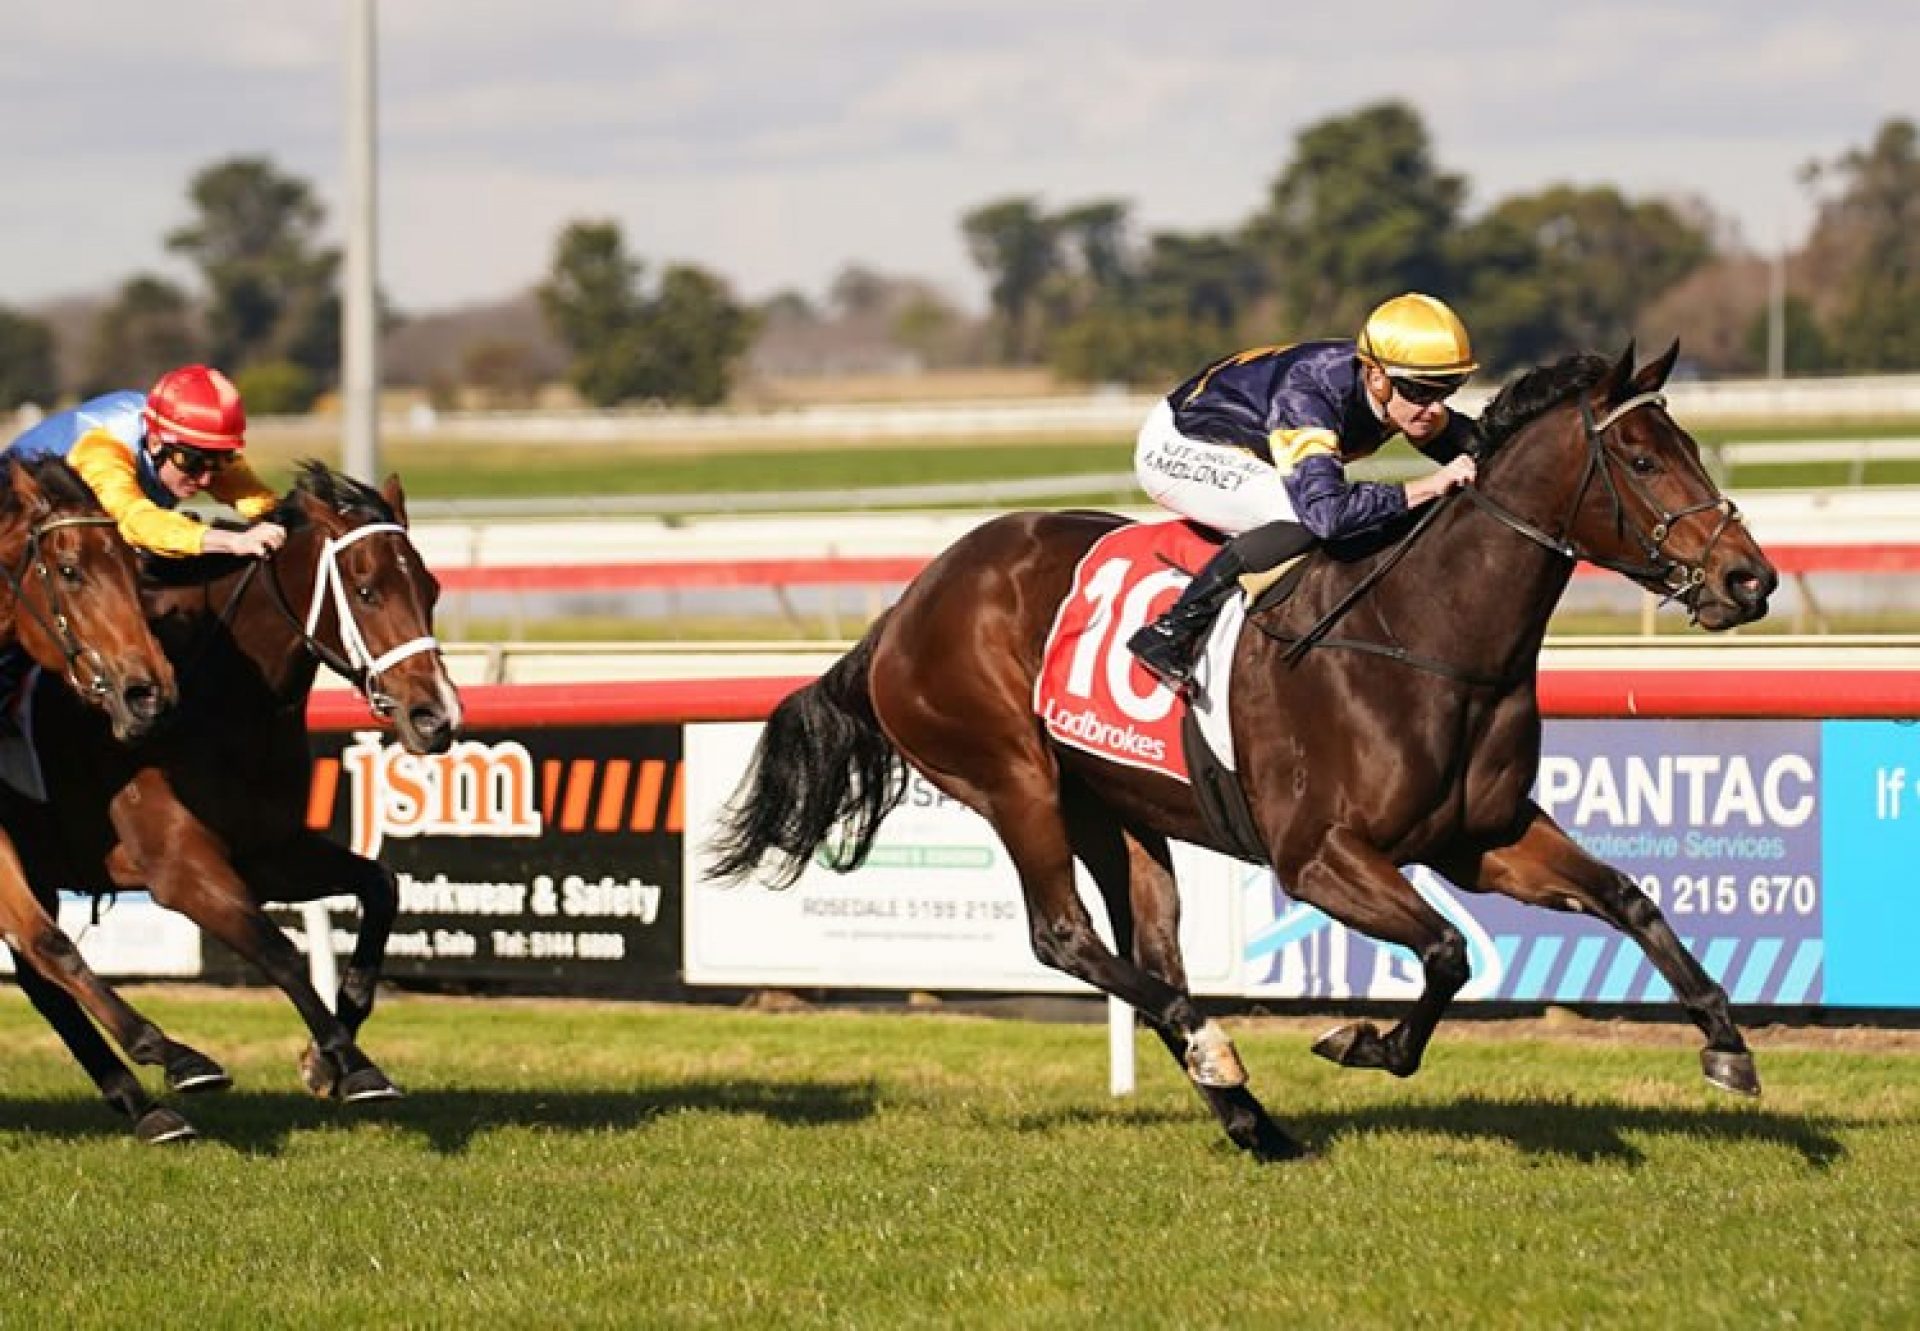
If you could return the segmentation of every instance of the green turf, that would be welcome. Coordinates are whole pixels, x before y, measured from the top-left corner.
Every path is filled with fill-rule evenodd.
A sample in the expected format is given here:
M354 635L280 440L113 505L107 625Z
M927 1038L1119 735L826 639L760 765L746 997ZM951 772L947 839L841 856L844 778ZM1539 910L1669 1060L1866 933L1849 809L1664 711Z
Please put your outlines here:
M1261 1167L1230 1149L1164 1058L1143 1065L1141 1093L1118 1103L1106 1097L1104 1028L932 1015L771 1014L604 1005L398 999L376 1014L367 1046L413 1094L397 1106L359 1114L306 1100L292 1085L296 1023L278 1000L134 992L169 1029L226 1059L240 1082L226 1097L184 1102L208 1137L188 1149L140 1148L95 1101L14 992L0 990L0 1323L8 1326L1277 1327L1893 1327L1920 1319L1920 1054L1819 1048L1820 1040L1756 1037L1769 1096L1757 1105L1731 1101L1700 1083L1690 1039L1500 1038L1467 1022L1444 1028L1421 1076L1403 1083L1314 1060L1299 1028L1235 1027L1259 1091L1321 1154L1304 1165Z

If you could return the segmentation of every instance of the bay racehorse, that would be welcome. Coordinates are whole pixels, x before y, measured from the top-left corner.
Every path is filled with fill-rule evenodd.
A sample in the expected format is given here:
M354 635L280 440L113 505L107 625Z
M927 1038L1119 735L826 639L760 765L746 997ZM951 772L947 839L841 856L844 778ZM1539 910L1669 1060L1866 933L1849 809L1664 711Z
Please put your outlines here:
M1424 992L1388 1032L1359 1021L1322 1036L1315 1051L1343 1065L1413 1073L1444 1010L1469 976L1466 940L1401 874L1402 866L1425 863L1460 887L1598 917L1636 940L1706 1037L1702 1067L1715 1085L1757 1094L1758 1077L1725 995L1631 878L1589 856L1529 798L1542 743L1535 671L1550 615L1582 558L1681 602L1699 626L1719 631L1762 617L1778 577L1660 395L1678 347L1635 372L1631 346L1618 361L1583 355L1529 372L1503 390L1485 413L1479 483L1409 520L1394 543L1347 558L1316 556L1290 599L1252 616L1231 662L1230 719L1242 785L1269 863L1287 892L1350 927L1409 950L1423 966ZM1253 1096L1231 1040L1198 1011L1185 982L1168 839L1228 850L1209 830L1188 784L1052 743L1031 704L1044 640L1083 554L1123 519L1093 513L1020 513L983 523L929 565L850 653L772 712L752 765L712 844L714 878L740 879L772 855L778 881L790 881L822 846L837 868L857 866L904 789L901 759L993 824L1020 876L1034 953L1043 962L1133 1005L1186 1070L1234 1143L1264 1159L1305 1153ZM1120 953L1104 945L1074 888L1076 858L1098 885Z
M0 648L19 648L44 671L48 684L96 721L109 743L138 740L156 725L176 698L173 669L147 625L136 584L136 558L85 483L61 458L0 457L0 619ZM169 1078L189 1083L209 1066L198 1053L167 1038L156 1026L93 977L54 915L54 896L35 894L11 840L0 835L0 933L13 953L19 983L37 1005L56 1000L77 1012L83 1009L120 1038L136 1060L166 1067ZM148 1129L163 1135L171 1125L155 1119Z
M351 1102L393 1098L399 1090L357 1046L357 1033L370 1013L399 897L391 871L306 828L311 757L305 712L320 663L351 680L412 754L444 753L457 735L462 711L431 630L438 586L407 535L403 489L393 478L379 491L308 462L275 516L289 530L285 546L267 562L224 556L150 561L147 611L179 679L180 701L172 725L139 746L117 746L94 716L44 687L37 692L35 726L49 801L40 805L8 792L0 813L18 841L33 881L100 893L141 887L234 950L288 995L312 1035L300 1071L310 1090ZM359 899L362 922L332 1011L314 989L300 954L261 908L261 902L297 902L347 892ZM131 1074L70 1003L40 1006L112 1105L139 1125L154 1107ZM228 1084L224 1073L192 1089Z

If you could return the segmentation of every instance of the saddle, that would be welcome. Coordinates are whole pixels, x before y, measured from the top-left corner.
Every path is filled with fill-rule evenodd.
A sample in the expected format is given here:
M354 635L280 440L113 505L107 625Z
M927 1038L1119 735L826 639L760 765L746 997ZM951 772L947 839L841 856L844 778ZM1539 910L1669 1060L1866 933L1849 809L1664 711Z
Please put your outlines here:
M1077 565L1071 590L1056 613L1035 684L1034 707L1054 741L1122 765L1144 768L1192 785L1203 814L1221 844L1251 863L1267 861L1235 772L1229 714L1230 664L1245 615L1279 603L1297 586L1307 561L1303 555L1242 581L1242 600L1225 608L1210 631L1190 699L1178 695L1145 670L1124 647L1131 632L1164 610L1219 546L1220 536L1183 520L1123 525L1094 543Z

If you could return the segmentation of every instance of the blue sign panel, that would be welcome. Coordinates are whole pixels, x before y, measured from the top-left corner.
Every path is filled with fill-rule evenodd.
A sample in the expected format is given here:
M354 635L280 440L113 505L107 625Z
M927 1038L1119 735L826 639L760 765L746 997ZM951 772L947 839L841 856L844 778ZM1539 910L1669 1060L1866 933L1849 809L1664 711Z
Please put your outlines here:
M1920 944L1920 727L1904 721L1833 721L1824 725L1825 760L1822 791L1826 830L1824 873L1827 889L1826 936L1828 955L1827 1001L1834 1005L1868 1007L1920 1006L1920 963L1914 955Z

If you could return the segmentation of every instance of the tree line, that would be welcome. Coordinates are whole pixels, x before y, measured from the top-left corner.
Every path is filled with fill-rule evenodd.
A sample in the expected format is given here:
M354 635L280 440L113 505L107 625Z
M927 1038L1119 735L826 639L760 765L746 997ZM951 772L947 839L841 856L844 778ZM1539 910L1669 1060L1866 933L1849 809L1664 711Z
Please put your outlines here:
M1453 302L1470 324L1482 361L1497 371L1541 362L1576 349L1615 348L1637 332L1680 334L1703 373L1750 373L1766 368L1770 313L1766 265L1704 203L1630 198L1614 187L1561 185L1503 199L1469 217L1467 179L1441 168L1423 121L1407 104L1389 100L1307 126L1252 216L1219 231L1138 233L1127 201L1101 198L1052 209L1030 196L992 200L966 212L959 226L990 294L987 318L972 321L924 283L848 267L829 294L832 317L874 327L916 364L1047 365L1066 380L1153 385L1240 345L1350 334L1373 302L1403 289L1427 290ZM51 328L23 312L0 306L0 408L147 383L171 365L202 358L229 369L257 413L301 412L339 381L339 252L320 243L326 214L311 185L254 156L208 165L189 182L190 220L165 240L199 272L198 292L146 273L127 279L93 321L76 383L61 384ZM725 279L690 263L651 268L629 252L617 222L581 219L563 228L537 295L547 326L565 350L572 387L592 405L653 401L708 405L726 400L761 333L815 325L828 316L791 291L753 308L736 298ZM1793 372L1920 370L1920 134L1911 120L1890 119L1868 144L1804 171L1819 208L1811 236L1787 264L1786 369ZM521 374L527 357L491 342L473 348L462 369L475 382Z

